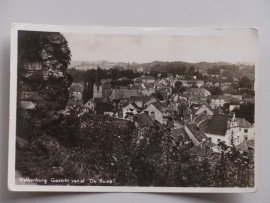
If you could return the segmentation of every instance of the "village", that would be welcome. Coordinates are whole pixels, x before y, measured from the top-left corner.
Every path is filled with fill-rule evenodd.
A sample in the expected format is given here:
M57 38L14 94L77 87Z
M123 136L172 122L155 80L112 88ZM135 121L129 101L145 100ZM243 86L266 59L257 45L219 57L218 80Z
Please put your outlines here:
M112 85L113 80L109 78L105 79L100 79L100 72L102 67L98 66L95 77L95 83L91 85L91 95L87 101L84 98L86 88L89 88L89 83L73 83L70 88L70 97L67 108L63 112L63 114L68 114L70 108L80 108L84 112L91 111L95 114L100 114L107 115L116 120L120 120L124 122L126 120L134 122L137 129L138 140L142 139L145 133L154 126L159 126L160 130L169 134L173 137L172 144L179 149L187 151L190 155L195 156L200 160L210 157L217 153L221 153L220 144L222 142L229 146L233 143L241 152L254 151L255 124L248 121L243 114L238 112L242 105L254 104L254 96L243 94L246 90L254 90L254 80L251 88L240 88L239 85L240 78L235 78L231 81L217 73L210 75L206 71L196 70L193 73L199 72L205 78L215 78L217 82L209 82L209 80L197 79L196 74L175 75L168 73L162 78L160 73L156 78L142 72L142 68L137 68L136 72L141 72L140 76L131 80L126 77L121 77L114 81L124 84L124 80L133 82L127 85ZM212 95L210 89L219 89ZM227 92L233 87L238 90ZM221 69L220 73L226 71Z

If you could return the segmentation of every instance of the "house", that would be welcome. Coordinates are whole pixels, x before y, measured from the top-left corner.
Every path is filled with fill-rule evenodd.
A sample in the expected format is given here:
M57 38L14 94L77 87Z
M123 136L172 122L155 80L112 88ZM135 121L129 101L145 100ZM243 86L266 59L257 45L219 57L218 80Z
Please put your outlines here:
M207 90L204 88L189 88L184 92L182 93L185 94L190 94L190 93L192 94L201 96L206 97L212 94Z
M229 109L230 112L237 108L240 108L240 101L237 99L233 98L230 100Z
M152 88L146 87L146 89L144 89L140 90L140 92L142 95L149 96L155 93L155 88Z
M181 107L187 107L189 104L186 97L182 96L182 94L178 93L177 94L173 94L170 98L169 100L170 102L170 107L171 109L179 114L182 114Z
M168 116L170 116L166 113L168 113L169 107L166 107L168 106L162 104L159 102L155 102L153 103L152 103L143 110L143 112L150 116L151 118L156 120L162 124L166 123L167 117Z
M176 75L176 78L179 80L184 80L186 77L186 75Z
M240 151L243 152L254 151L255 144L255 140L253 139L247 139L249 140L245 140L235 147Z
M233 83L236 85L240 84L239 83L239 79L237 78L233 78Z
M85 103L85 107L89 108L90 109L95 110L96 108L96 102L92 99L90 100Z
M166 88L170 86L170 82L165 78L164 78L160 79L160 80L156 82L155 88L158 89L162 89Z
M220 82L220 87L223 91L224 90L228 88L231 87L232 83L230 82Z
M255 128L247 121L243 118L235 118L235 114L231 113L230 115L218 114L214 114L211 119L206 120L199 125L200 129L204 132L207 137L211 138L211 139L214 144L218 144L220 141L224 141L227 145L231 145L231 138L233 137L235 144L239 144L245 140L248 139L254 139L255 132Z
M210 101L210 104L209 104L212 110L213 109L214 109L218 107L219 106L223 107L225 103L229 103L230 101L230 96L218 95L211 95L206 98Z
M205 134L199 127L199 126L193 123L191 124L185 125L185 127L184 128L189 137L192 141L192 143L195 145L193 146L197 146L204 141L208 140L207 139L207 136Z
M216 144L217 144L221 141L229 142L227 141L229 141L228 137L226 137L229 123L228 122L229 117L226 115L218 114L216 114L212 116L211 119L207 120L206 120L199 125L200 129L205 133L207 137L211 138L211 141Z
M187 82L187 87L194 87L195 86L200 88L204 83L204 81L200 80L190 80L188 81Z
M196 116L203 114L212 116L214 113L208 105L204 104L203 105L199 105L201 106L194 112L195 117Z
M153 83L154 85L155 81L155 78L151 76L147 76L143 75L142 77L141 75L142 81L142 82L148 84Z
M144 68L143 67L139 67L135 70L138 72L143 72L144 70Z
M125 103L129 102L131 96L139 96L138 90L133 90L117 89L113 89L109 97L109 100L113 102L115 104L113 104L117 109L121 109Z
M140 138L144 136L145 134L146 133L150 131L155 125L155 121L148 115L144 113L140 113L142 114L137 114L133 116L133 120L137 129L138 138Z
M123 118L127 118L131 117L136 114L140 113L140 108L134 103L130 103L128 104L122 108L122 114Z
M172 130L172 134L171 134L173 138L172 143L173 141L174 146L179 147L181 149L188 149L194 146L191 139L189 137L184 128L185 127L180 127L182 128L179 128Z
M210 140L209 138L204 141L201 142L198 146L194 146L190 149L189 153L191 157L195 157L200 161L204 160L205 159L210 158L215 156L215 152L214 148L217 146L215 144L211 142L211 138Z
M147 100L144 104L144 107L146 107L155 102L158 102L159 101L156 97L151 95L148 100L148 102Z
M251 139L255 139L255 130L254 126L249 123L246 119L242 118L236 118L236 120L237 124L240 129L241 133L241 137L240 135L239 140L240 138L239 142L243 142L242 141Z
M255 98L253 97L251 98L245 98L239 103L241 104L245 104L250 103L254 104L255 102Z
M204 86L209 87L213 87L214 86L213 82L207 82L207 84L206 82Z
M129 101L132 103L132 102L136 104L136 106L140 107L138 108L143 108L145 107L145 103L151 99L153 97L149 96L131 96Z
M232 98L237 99L240 101L242 101L243 98L242 95L233 95L232 93L231 98L234 99Z

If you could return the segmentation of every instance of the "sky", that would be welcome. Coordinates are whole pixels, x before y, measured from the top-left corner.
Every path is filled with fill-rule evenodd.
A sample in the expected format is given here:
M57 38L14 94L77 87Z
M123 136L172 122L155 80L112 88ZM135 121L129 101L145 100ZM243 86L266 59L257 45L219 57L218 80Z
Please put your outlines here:
M172 36L164 35L127 35L105 34L89 34L67 33L62 33L67 40L71 51L73 61L91 61L106 60L112 62L128 62L145 63L155 61L181 61L194 63L206 61L207 62L218 62L218 61L234 63L241 62L255 62L256 60L258 47L257 40L254 39L254 35L225 35L203 36L189 35L183 36L176 35Z

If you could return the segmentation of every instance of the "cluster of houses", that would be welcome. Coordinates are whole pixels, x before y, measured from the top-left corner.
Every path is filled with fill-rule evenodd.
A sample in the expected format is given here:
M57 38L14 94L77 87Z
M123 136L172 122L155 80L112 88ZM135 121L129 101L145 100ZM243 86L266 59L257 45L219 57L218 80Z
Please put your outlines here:
M172 76L156 80L150 76L143 76L133 79L134 83L130 85L126 86L112 88L108 83L99 81L98 72L96 82L93 88L93 98L85 103L84 107L103 114L107 114L116 119L133 121L138 131L138 140L151 128L158 126L173 138L173 144L177 147L183 149L188 149L194 155L205 157L209 156L214 152L219 152L218 143L222 141L230 146L232 139L236 146L241 146L241 150L246 150L254 148L254 142L255 134L255 127L244 118L237 118L233 110L240 107L241 102L243 102L242 95L233 95L229 94L219 95L212 95L207 89L203 88L204 81L194 79L187 81L183 80L180 76L173 78ZM83 86L79 84L75 84L71 87L70 91L76 98L80 99L81 97ZM177 81L181 81L182 85L187 87L186 92L180 93L172 94L172 89ZM155 94L159 93L163 96L164 100L160 100ZM250 144L242 144L244 143L252 143Z

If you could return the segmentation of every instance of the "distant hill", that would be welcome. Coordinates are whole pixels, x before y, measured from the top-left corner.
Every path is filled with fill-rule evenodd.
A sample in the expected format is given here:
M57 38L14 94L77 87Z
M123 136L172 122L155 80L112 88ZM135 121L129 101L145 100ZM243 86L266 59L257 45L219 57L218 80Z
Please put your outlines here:
M114 66L122 66L124 67L128 64L126 63L121 63L109 62L104 60L102 61L71 61L71 62L68 68L74 68L80 70L97 69L98 64L102 69L106 69L107 70L113 67Z
M100 61L71 61L69 68L74 68L78 70L84 70L84 71L92 69L97 69L98 64L102 69L108 70L115 67L121 70L129 68L131 70L135 70L139 67L143 67L143 72L153 71L164 72L171 72L173 73L180 72L176 70L183 70L180 74L185 72L192 66L197 70L205 70L212 69L213 67L221 69L226 69L226 66L238 66L236 73L235 71L231 72L231 76L239 78L246 75L251 79L254 79L255 75L255 66L250 63L245 62L234 64L226 62L206 62L192 63L180 61L169 62L163 61L155 61L147 63L137 63L133 62L128 64L123 62L111 62L104 60Z

